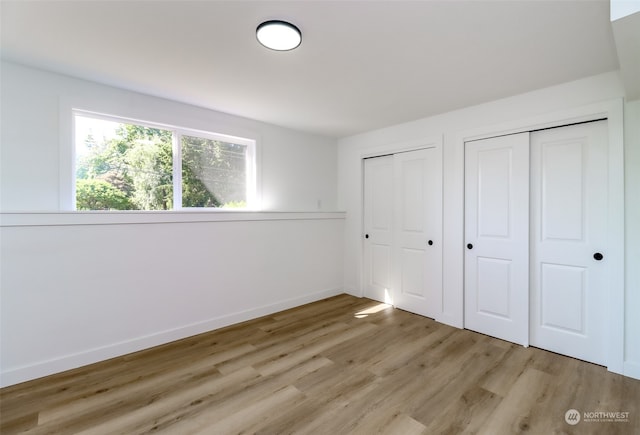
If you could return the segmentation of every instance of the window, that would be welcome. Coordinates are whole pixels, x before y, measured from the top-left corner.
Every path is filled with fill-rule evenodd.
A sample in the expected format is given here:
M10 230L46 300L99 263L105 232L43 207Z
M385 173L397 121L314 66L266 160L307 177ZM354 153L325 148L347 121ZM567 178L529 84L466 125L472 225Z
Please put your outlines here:
M74 110L75 140L75 206L77 210L172 210L190 208L221 208L245 209L252 206L255 189L254 161L255 141L247 139L128 120Z

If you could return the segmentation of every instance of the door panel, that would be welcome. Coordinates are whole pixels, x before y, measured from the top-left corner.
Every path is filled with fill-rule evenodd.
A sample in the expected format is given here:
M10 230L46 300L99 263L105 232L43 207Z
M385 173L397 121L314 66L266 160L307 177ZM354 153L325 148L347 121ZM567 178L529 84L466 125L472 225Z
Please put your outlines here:
M401 280L400 287L405 294L416 297L423 298L425 297L424 281L424 272L425 254L424 249L418 249L402 248L401 253Z
M541 263L540 268L541 277L540 296L540 323L542 327L581 334L585 334L585 314L584 309L586 268L553 264Z
M385 244L371 242L370 248L371 250L371 275L370 284L375 287L386 289L391 289L391 272L390 268L391 264L391 247Z
M364 228L366 236L364 247L364 296L369 298L387 303L394 303L391 299L392 275L392 265L393 181L393 155L364 160Z
M528 344L529 239L528 234L529 206L529 133L511 135L465 143L465 244L465 327L486 334L524 345Z
M442 287L442 248L441 244L442 224L442 193L441 182L442 176L439 150L435 148L394 154L395 201L394 266L396 273L394 300L396 306L411 312L434 318L439 311L437 304Z
M476 312L487 315L500 317L508 320L511 316L509 307L510 291L511 261L501 259L477 257L477 273L478 289L482 289L478 294Z
M584 206L583 189L584 185L583 162L584 157L581 141L562 141L548 144L541 148L542 156L541 169L543 173L541 179L543 186L540 206L541 216L541 227L543 240L575 240L579 241L583 239L583 228ZM538 136L534 132L534 137Z
M392 161L390 157L386 158L382 157L388 161L377 161L368 160L370 168L369 180L371 184L370 199L372 208L371 221L371 229L379 231L391 231L393 194L392 185Z
M509 221L511 216L510 211L512 206L510 194L511 164L513 157L511 148L490 148L478 150L477 157L478 182L477 191L477 217L478 235L487 238L509 238Z
M399 201L402 208L400 215L400 228L402 232L414 232L419 233L424 231L425 220L424 217L424 204L426 192L429 188L425 183L426 170L424 152L419 151L417 156L412 153L399 155L396 159L396 167L400 181L398 195Z
M608 141L606 120L532 133L532 216L532 234L531 341L532 345L599 364L606 363L604 338L607 279L606 240L608 163ZM603 253L604 259L598 262L593 256L595 252Z

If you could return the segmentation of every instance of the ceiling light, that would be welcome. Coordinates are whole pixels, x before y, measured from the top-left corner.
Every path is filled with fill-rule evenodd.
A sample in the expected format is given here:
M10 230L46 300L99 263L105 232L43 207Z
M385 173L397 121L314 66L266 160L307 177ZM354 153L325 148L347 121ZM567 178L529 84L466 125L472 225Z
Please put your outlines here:
M259 42L264 46L270 49L280 51L285 51L294 49L300 45L301 41L301 31L294 25L285 21L275 20L271 20L261 23L256 30L256 35Z

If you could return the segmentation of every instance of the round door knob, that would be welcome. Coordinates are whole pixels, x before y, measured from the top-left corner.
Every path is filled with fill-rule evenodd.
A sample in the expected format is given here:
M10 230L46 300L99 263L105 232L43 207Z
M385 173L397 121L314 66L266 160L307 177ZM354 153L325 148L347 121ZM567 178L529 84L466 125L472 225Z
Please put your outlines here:
M598 261L600 261L604 258L603 254L602 254L598 252L596 252L593 256L594 259Z
M369 234L365 234L365 238L368 239L369 238Z
M433 245L433 241L432 240L428 240L428 242L427 242L429 246Z
M470 242L468 245L467 243L467 247L470 251L473 247L473 246Z

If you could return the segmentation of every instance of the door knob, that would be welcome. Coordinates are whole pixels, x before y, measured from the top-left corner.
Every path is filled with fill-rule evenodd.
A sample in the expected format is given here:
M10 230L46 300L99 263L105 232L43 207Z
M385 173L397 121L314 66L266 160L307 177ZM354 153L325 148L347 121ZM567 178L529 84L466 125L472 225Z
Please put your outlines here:
M602 254L598 252L596 252L593 256L594 259L598 261L600 261L604 258L603 254Z
M473 247L473 246L470 242L468 245L467 243L467 247L470 251Z
M369 234L365 234L365 238L368 239L369 238Z
M433 245L433 241L432 240L428 240L427 244L430 246Z

